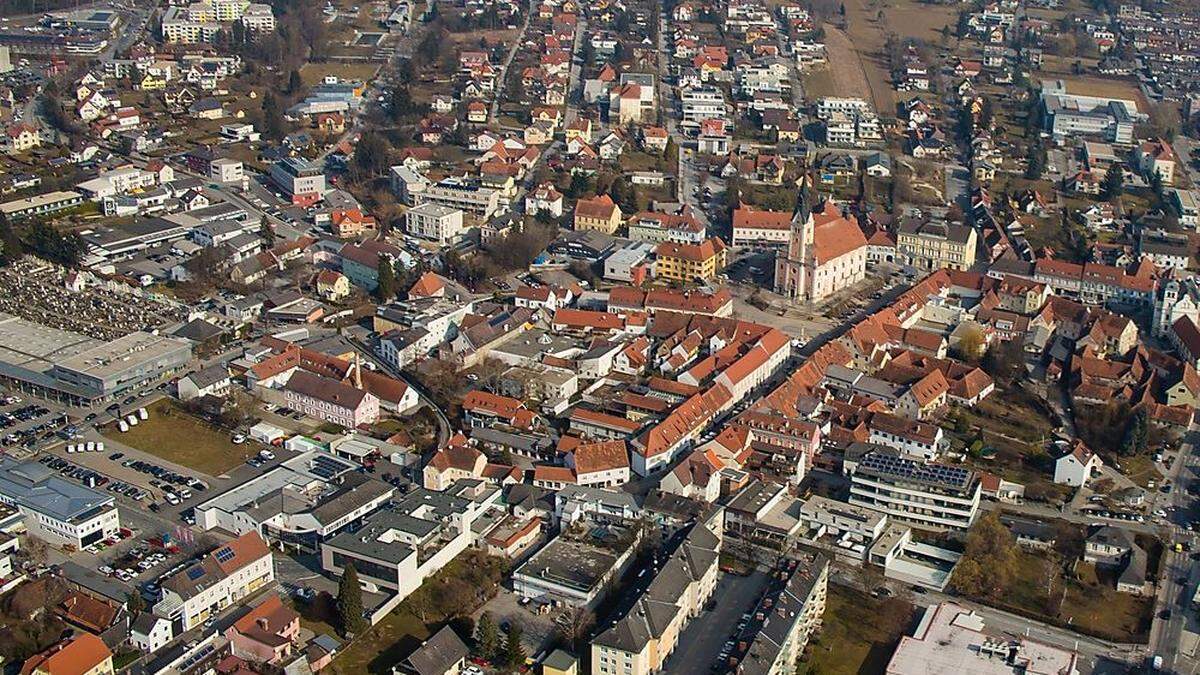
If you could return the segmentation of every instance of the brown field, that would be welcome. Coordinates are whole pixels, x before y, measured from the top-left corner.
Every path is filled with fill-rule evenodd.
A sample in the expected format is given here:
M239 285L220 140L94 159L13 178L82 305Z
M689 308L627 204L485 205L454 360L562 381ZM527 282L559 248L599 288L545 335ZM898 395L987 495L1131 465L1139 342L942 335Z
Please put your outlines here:
M803 84L805 95L811 99L815 99L838 95L839 91L832 72L828 66L818 66L803 72Z
M881 69L865 55L860 45L853 42L847 34L831 25L825 24L826 46L828 62L826 66L832 86L832 91L824 94L847 97L858 97L873 101L877 111L883 114L891 114L893 110L892 93L886 68ZM819 97L813 93L809 93L809 97Z
M1065 78L1068 93L1129 99L1135 101L1141 110L1149 110L1149 103L1140 90L1132 81L1128 80L1083 76L1079 77Z

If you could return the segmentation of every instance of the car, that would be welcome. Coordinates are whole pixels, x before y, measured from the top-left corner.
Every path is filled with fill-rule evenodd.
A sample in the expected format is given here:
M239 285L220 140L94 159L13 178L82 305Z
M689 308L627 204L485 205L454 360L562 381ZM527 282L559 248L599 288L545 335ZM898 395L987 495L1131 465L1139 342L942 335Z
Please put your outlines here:
M1172 615L1170 609L1164 609L1159 612L1159 618L1163 620L1169 620Z
M920 594L924 594L927 592L925 588L921 586L917 585L913 585L909 588L913 593Z
M108 459L112 461L116 461L124 457L124 453L120 452L116 452L109 455Z
M246 436L242 434L235 434L232 438L232 442L236 445L242 444L246 442Z
M461 670L462 675L484 675L484 671L477 665L472 664L465 667Z

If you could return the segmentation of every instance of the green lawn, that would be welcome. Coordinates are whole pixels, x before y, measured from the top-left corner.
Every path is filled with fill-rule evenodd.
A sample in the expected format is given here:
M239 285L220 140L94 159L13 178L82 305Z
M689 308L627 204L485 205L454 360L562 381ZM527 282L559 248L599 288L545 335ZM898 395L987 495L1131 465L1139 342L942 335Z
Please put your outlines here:
M237 446L232 442L230 433L192 416L169 399L161 399L148 407L149 418L122 434L114 422L104 427L103 433L114 441L143 451L174 463L191 468L211 476L218 476L237 466L259 451L261 446L251 441Z
M881 600L873 598L861 591L830 584L823 626L798 664L796 671L797 675L850 675L883 673L894 650L900 639L909 629L914 617L914 607L906 601L895 598Z

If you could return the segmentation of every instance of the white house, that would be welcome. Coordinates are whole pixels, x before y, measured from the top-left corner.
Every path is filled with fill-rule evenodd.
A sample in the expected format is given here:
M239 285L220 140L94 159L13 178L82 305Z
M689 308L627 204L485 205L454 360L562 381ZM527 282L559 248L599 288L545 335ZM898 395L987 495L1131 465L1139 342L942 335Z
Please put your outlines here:
M133 645L145 652L153 654L166 645L173 639L174 635L171 621L165 618L157 616L149 612L144 612L135 619L131 626L130 641Z
M1069 452L1058 459L1055 464L1054 483L1077 487L1085 485L1100 469L1103 465L1101 458L1088 448L1080 441L1076 441L1075 445Z

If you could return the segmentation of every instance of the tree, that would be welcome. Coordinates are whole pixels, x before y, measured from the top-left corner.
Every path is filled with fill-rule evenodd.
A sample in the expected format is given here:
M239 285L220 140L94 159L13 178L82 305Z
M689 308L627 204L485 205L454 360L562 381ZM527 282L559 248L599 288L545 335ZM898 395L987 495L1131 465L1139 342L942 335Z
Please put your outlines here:
M977 362L981 357L986 346L983 331L974 325L965 330L960 339L957 350L964 360L971 362Z
M485 611L479 618L476 627L476 652L482 658L489 661L495 661L500 645L500 636L498 628L490 613Z
M353 563L347 563L340 578L337 600L337 611L343 632L348 635L354 635L360 633L367 627L365 618L363 616L363 607L360 587L356 570Z
M146 609L146 603L140 592L133 591L127 594L127 608L131 614L136 616Z
M303 82L299 71L294 69L290 71L287 89L288 94L293 96L299 93L303 86Z
M386 256L379 256L379 260L377 266L377 274L378 278L377 285L375 292L376 297L382 302L388 302L396 296L397 290L395 269L392 260Z
M1163 178L1160 171L1156 169L1152 175L1150 181L1150 187L1153 193L1160 204L1163 202L1163 189L1164 187Z
M996 598L1008 588L1017 570L1016 546L1011 533L1000 520L998 513L993 511L986 514L979 519L969 532L964 554L953 574L952 584L958 592L971 597Z
M270 248L274 246L276 239L276 235L273 229L270 225L269 217L264 213L261 217L260 222L259 234L263 239L267 248Z
M1149 440L1149 432L1148 417L1144 408L1140 408L1131 418L1127 427L1124 438L1120 447L1120 453L1125 456L1130 456L1138 454L1146 450Z
M1106 171L1102 184L1102 195L1105 200L1112 200L1118 198L1122 193L1124 185L1124 176L1123 171L1118 164L1114 163Z
M362 174L368 176L374 176L383 172L388 167L388 146L382 136L374 132L368 132L363 134L355 148L353 159L354 168Z
M1030 180L1036 180L1040 179L1046 168L1046 151L1042 146L1038 145L1031 149L1026 168L1025 177Z
M505 640L503 656L503 660L509 669L516 669L525 663L526 655L525 651L521 643L522 635L522 631L519 625L515 622L510 622L505 632Z
M263 124L262 132L269 140L281 140L286 132L283 116L282 106L275 94L269 91L264 95L262 104Z

